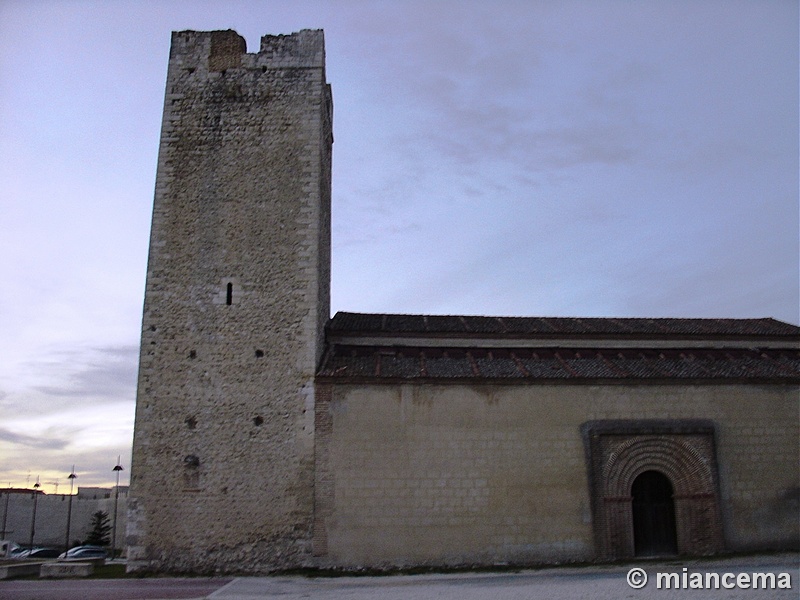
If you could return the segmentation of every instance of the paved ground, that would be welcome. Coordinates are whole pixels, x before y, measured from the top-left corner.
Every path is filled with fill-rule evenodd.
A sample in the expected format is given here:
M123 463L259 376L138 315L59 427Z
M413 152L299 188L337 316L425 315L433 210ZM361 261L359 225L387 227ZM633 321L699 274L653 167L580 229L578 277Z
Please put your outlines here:
M96 579L74 580L16 580L0 581L0 600L179 600L205 598L231 581L230 578L149 578L145 579L112 579L106 580Z
M252 600L268 598L295 600L310 598L317 600L445 600L612 600L658 598L749 599L796 599L800 593L800 555L754 557L713 561L696 561L661 563L638 563L634 565L605 567L557 568L513 573L433 575L384 577L308 578L286 577L236 579L211 595L210 600ZM769 572L790 574L792 590L769 589L765 590L741 589L697 590L657 589L655 581L657 572L676 572L681 576L685 565L687 574L697 572L736 573ZM652 580L642 589L633 589L626 582L627 574L632 567L643 568Z
M800 553L696 561L675 561L626 565L556 568L523 571L516 573L473 573L438 575L322 578L288 577L247 577L232 579L142 579L62 581L0 581L0 600L173 600L190 598L216 600L252 600L261 599L298 600L302 598L321 600L517 600L610 600L664 598L679 599L701 598L705 600L728 599L796 599L800 594ZM779 583L781 573L789 573L792 589L658 589L655 579L658 572L674 572L681 578L685 568L687 577L697 573L735 574L774 573ZM644 589L632 589L625 580L631 568L642 568L650 578ZM735 579L728 578L728 583L735 583Z

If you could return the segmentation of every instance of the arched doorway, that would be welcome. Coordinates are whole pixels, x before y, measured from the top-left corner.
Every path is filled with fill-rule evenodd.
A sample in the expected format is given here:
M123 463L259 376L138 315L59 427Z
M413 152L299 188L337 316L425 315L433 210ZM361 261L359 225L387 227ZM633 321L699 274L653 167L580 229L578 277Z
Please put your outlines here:
M650 470L642 473L635 478L631 486L634 550L636 556L660 556L677 554L677 536L673 487L668 477L659 471Z
M637 555L634 541L633 486L636 479L649 471L655 471L666 479L672 492L660 495L670 497L676 542L667 547L667 551L651 548L647 552L709 555L724 549L717 485L717 475L713 423L704 420L646 421L612 421L588 421L582 427L587 453L596 547L599 559L620 559ZM640 486L649 490L648 476L635 487L638 496Z

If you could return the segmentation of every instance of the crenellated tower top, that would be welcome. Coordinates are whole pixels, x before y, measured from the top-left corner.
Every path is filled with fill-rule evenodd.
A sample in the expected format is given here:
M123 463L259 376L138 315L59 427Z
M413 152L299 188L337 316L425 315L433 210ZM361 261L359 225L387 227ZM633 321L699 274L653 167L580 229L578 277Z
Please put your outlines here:
M306 29L291 34L283 35L266 35L262 37L258 53L248 53L245 39L233 30L222 30L203 32L188 30L173 33L170 60L180 62L184 68L206 69L210 72L218 72L233 68L283 68L287 67L324 68L325 64L324 35L323 30L314 30Z

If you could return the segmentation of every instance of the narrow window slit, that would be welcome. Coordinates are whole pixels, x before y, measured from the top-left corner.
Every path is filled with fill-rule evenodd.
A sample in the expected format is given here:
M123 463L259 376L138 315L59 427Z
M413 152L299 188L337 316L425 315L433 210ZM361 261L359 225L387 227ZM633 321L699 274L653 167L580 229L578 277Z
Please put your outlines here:
M226 297L226 304L231 306L232 302L233 290L233 286L232 282L227 284Z

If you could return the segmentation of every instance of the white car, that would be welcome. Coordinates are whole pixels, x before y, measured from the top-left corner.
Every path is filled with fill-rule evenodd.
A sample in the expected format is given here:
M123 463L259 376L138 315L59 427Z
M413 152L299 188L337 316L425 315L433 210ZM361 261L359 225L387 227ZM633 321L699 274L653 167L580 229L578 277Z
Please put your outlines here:
M108 558L108 551L103 547L91 545L85 545L72 548L65 553L63 553L57 558L62 559L94 558Z

